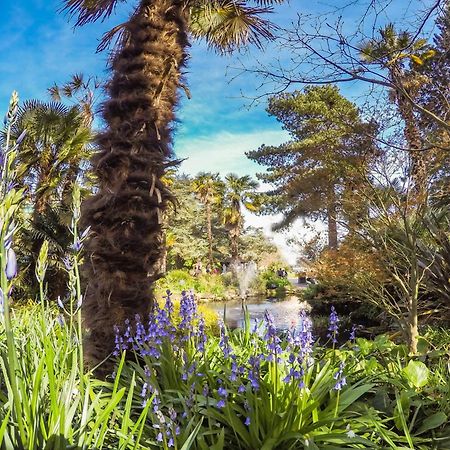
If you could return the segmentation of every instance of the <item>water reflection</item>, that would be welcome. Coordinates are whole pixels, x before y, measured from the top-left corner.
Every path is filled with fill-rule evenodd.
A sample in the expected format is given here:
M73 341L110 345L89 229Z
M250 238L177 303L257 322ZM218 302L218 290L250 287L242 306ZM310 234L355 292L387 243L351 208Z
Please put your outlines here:
M282 299L268 299L264 298L258 299L250 298L244 304L248 310L253 325L254 319L260 320L264 318L265 311L268 310L274 317L275 326L279 329L288 329L293 325L297 325L300 310L305 307L305 302L301 303L297 296L292 296ZM223 320L225 313L225 322L231 328L242 328L244 325L244 317L245 311L243 304L240 300L235 300L224 302L214 302L207 306L217 312Z

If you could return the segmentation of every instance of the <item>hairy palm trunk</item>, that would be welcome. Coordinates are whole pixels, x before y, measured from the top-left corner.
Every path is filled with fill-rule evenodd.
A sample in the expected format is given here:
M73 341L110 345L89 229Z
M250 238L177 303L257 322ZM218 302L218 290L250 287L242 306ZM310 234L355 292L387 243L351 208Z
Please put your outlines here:
M91 235L86 244L85 272L88 282L83 311L84 323L88 330L86 341L86 355L89 362L98 362L110 353L114 345L113 325L121 326L126 318L133 318L137 313L144 317L151 310L153 303L152 283L160 276L158 266L163 251L162 214L171 198L170 193L161 180L171 157L171 125L173 121L181 70L186 60L185 48L188 44L184 9L180 0L142 0L138 11L127 24L128 37L112 61L113 76L107 88L109 99L103 104L102 115L108 127L96 139L100 150L93 159L93 168L99 183L98 192L86 201L83 210L83 222L91 227Z
M207 202L206 205L207 227L208 246L209 244L208 252L208 256L211 270L213 266L213 261L212 240L212 217L211 206L210 202Z

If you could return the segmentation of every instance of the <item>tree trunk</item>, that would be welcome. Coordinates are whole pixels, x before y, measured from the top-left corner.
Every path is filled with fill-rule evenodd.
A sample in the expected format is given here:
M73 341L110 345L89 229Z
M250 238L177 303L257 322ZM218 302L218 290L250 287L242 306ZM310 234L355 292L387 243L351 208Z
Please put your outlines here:
M230 238L231 254L231 258L232 262L238 262L239 260L239 229L237 228L231 228L229 234Z
M410 301L409 310L409 314L408 327L409 325L408 333L409 343L408 341L409 350L411 354L417 354L417 346L419 334L418 331L418 321L417 302L417 298L415 298Z
M160 277L159 264L163 250L162 217L171 195L161 179L172 158L171 134L180 81L180 71L185 64L187 41L185 11L180 0L141 0L139 10L126 25L128 36L112 61L113 76L107 87L108 98L103 105L102 115L107 127L97 138L100 151L93 157L93 168L99 184L97 193L85 201L83 209L83 224L91 226L91 233L86 245L85 272L88 284L83 305L84 324L88 331L86 338L86 359L91 363L100 362L114 349L114 325L122 326L126 318L134 318L135 314L145 317L150 311L154 301L152 283Z
M418 201L426 201L427 193L428 176L427 169L427 159L428 155L422 148L422 141L417 121L414 112L414 108L401 89L395 91L394 95L400 115L405 123L404 128L404 135L408 146L410 163L409 173L412 181L412 191ZM402 86L404 90L410 98L415 98L418 93L418 83L413 83L405 78L405 74L402 69L392 65L390 72L390 76L395 86ZM414 87L407 87L408 84Z
M209 247L208 250L208 254L209 262L211 270L212 270L213 266L213 253L212 246L213 242L212 241L212 220L211 205L208 201L206 204L207 227L207 234Z
M336 217L336 200L335 196L334 187L329 190L328 201L327 214L328 236L328 246L329 250L337 250L338 244L337 222Z
M410 174L413 186L412 187L413 192L422 200L426 200L426 196L428 180L427 166L426 161L427 154L422 149L422 143L420 134L411 104L405 100L398 98L398 104L400 113L405 123L404 134L408 144L410 163Z

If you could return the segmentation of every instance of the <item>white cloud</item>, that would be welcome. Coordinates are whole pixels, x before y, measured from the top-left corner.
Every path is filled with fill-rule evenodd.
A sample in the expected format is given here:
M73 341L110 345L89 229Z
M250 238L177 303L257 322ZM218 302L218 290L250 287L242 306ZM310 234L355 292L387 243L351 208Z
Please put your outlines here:
M220 132L211 136L204 136L193 138L184 138L177 140L175 147L177 158L188 158L181 164L180 171L182 172L194 175L201 171L219 172L222 176L231 172L241 175L251 174L252 175L259 171L264 171L263 167L259 166L245 156L245 152L256 149L263 144L272 145L278 145L287 140L288 136L286 132L282 130L271 130L264 129L252 131L247 133L238 133Z

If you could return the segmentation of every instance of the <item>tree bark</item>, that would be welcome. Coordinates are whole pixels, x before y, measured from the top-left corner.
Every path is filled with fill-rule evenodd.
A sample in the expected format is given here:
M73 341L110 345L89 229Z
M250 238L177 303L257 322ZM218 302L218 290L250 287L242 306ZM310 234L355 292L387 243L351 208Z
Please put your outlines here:
M336 221L336 198L334 188L333 186L329 191L328 200L327 215L328 237L328 246L329 250L337 250L338 246L337 219Z
M122 326L126 318L134 318L135 314L145 317L151 309L154 301L152 283L160 277L159 266L164 245L162 227L163 212L172 196L161 180L172 159L171 138L174 109L177 103L181 69L185 65L187 41L185 11L181 1L167 0L141 0L139 9L126 25L128 36L112 61L113 74L107 88L108 98L102 106L102 115L107 127L96 139L100 150L93 158L93 168L99 184L97 193L85 201L83 208L83 224L91 226L90 237L86 244L86 253L84 270L88 281L83 307L84 324L87 329L85 352L88 362L95 364L109 355L114 346L114 325Z
M212 238L212 218L211 205L208 201L206 204L207 227L207 234L209 247L208 250L208 254L209 262L211 270L212 270L213 266L213 259Z
M232 262L238 262L239 260L239 229L237 228L231 228L229 234L230 238L231 254L231 258Z

